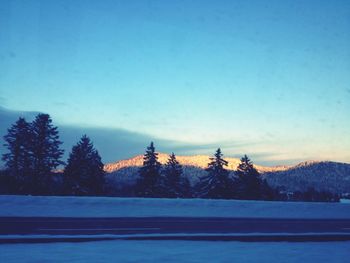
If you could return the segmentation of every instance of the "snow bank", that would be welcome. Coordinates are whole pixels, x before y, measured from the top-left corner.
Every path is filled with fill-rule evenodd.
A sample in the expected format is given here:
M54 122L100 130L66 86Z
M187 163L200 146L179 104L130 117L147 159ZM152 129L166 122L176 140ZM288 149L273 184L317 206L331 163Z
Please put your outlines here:
M317 243L313 242L307 243L280 242L256 243L236 242L176 241L108 241L73 243L26 244L12 244L0 245L0 253L2 262L12 263L23 262L72 262L76 263L97 262L141 262L145 263L162 262L172 263L185 262L197 263L200 262L212 262L269 263L274 262L295 263L306 262L311 263L330 262L345 263L349 262L349 254L350 242L325 242Z
M338 219L350 218L350 205L339 203L320 203L286 202L248 201L228 200L186 199L169 199L127 198L105 197L55 197L21 196L0 196L0 216L20 216L89 217L148 217L165 216L192 217L236 217L273 218L340 218Z

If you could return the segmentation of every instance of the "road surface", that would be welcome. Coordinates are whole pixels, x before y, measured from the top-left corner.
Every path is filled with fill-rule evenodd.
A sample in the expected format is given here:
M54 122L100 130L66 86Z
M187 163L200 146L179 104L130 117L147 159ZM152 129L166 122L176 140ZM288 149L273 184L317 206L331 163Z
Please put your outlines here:
M0 217L0 243L9 243L8 236L22 236L10 240L14 243L23 241L23 237L29 237L26 242L35 242L37 236L46 236L46 243L52 239L46 235L54 236L56 241L64 241L68 239L72 241L84 241L105 239L156 239L160 240L167 239L204 240L229 240L252 241L315 241L350 240L350 220L342 219L292 219L262 218L218 218L212 217L208 218L170 217L145 217L95 218L40 217Z

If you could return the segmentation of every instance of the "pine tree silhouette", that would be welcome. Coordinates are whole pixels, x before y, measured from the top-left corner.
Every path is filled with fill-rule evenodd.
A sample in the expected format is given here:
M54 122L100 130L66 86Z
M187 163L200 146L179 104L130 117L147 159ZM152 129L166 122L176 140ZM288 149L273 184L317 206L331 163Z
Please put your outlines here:
M139 178L136 185L136 195L142 197L160 197L160 171L161 165L158 161L158 153L155 152L155 148L153 142L151 142L150 146L148 146L143 159L143 165L139 171Z
M57 127L53 126L51 118L48 114L38 114L35 119L32 123L31 127L32 133L32 145L31 145L33 160L33 177L31 181L33 194L43 194L48 193L49 189L48 187L51 178L49 176L53 170L64 163L60 160L62 156L64 151L59 147L62 143L59 139L59 135Z
M166 197L171 198L190 197L190 193L191 191L189 182L187 178L183 176L183 172L182 167L177 160L175 155L173 152L169 157L169 158L164 168L164 179L163 188L164 190L162 196Z
M8 152L2 155L2 159L5 163L5 167L7 168L9 176L11 176L13 180L16 184L16 192L21 193L28 193L28 184L32 172L31 145L31 140L32 136L30 124L23 118L19 118L16 122L12 127L8 129L8 133L4 137L5 142L7 142L3 145L7 148Z
M71 152L69 156L67 165L64 171L64 187L67 194L80 195L94 195L94 196L103 194L104 181L104 177L105 173L103 169L103 164L100 156L98 152L94 147L90 139L85 135L83 135L79 142L73 147Z
M216 152L212 158L210 158L210 162L206 170L208 174L200 179L199 186L199 197L211 198L224 199L229 199L234 197L234 187L233 180L229 177L229 173L224 167L228 165L228 162L222 158L223 155L219 147Z
M262 184L262 180L261 180L259 172L255 169L253 164L246 154L241 159L241 161L237 168L236 175L238 176L239 180L239 198L243 199L252 200L257 200L262 198L262 190L261 192Z

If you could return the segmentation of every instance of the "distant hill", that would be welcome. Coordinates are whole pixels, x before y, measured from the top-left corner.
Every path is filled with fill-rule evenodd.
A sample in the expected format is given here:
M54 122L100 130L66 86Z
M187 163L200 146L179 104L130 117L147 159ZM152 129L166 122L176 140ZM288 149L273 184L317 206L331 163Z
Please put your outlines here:
M305 191L309 187L313 187L318 190L322 190L329 191L333 193L350 193L350 164L334 162L317 162L304 162L283 171L266 172L264 175L270 185L274 187L279 187L283 186L290 191Z
M106 172L111 173L119 170L126 167L138 167L142 166L143 162L143 155L139 155L132 158L125 160L118 161L113 163L106 164L104 168ZM181 165L186 166L191 166L204 169L206 168L210 160L210 156L204 155L195 155L191 156L175 156ZM289 168L289 166L277 166L271 167L255 165L256 168L260 173L282 171ZM240 159L236 158L224 158L228 163L227 170L235 170L240 162ZM159 153L158 155L158 159L160 163L165 164L169 158L169 154Z
M294 166L275 166L271 167L255 165L256 169L263 175L271 186L283 188L287 191L304 191L309 187L313 187L317 190L326 190L335 193L350 193L350 164L333 162L329 162L307 161ZM107 178L110 184L116 188L121 189L134 184L138 176L138 170L143 162L143 155L139 155L132 158L111 163L105 165L104 169L108 173ZM205 169L207 166L210 157L205 155L195 155L191 156L177 156L178 160L183 167L184 174L189 178L192 185L196 184L201 176L206 174ZM240 161L238 158L225 158L228 162L227 169L231 171L232 176ZM162 153L158 153L159 160L163 165L167 160L169 155Z

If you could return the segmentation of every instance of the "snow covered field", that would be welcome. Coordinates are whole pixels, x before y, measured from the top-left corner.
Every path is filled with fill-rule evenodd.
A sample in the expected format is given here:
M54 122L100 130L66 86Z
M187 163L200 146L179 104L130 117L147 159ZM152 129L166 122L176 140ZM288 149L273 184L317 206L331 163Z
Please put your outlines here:
M334 218L343 219L350 218L350 204L340 203L319 203L285 202L249 201L227 200L184 199L156 199L134 198L96 197L51 197L17 196L0 196L0 216L45 216L68 217L141 217L154 216L211 217L227 217L286 218Z
M26 244L0 245L0 262L5 262L9 263L16 262L34 262L77 262L81 263L90 262L168 262L237 262L242 263L247 262L272 263L270 262L297 263L311 263L315 262L320 263L324 262L331 263L348 263L350 256L350 242L298 243L279 242L261 243L222 242L192 241L101 241L97 242L75 243Z
M331 262L349 262L350 254L350 242L255 242L215 241L147 240L115 240L109 241L42 243L0 244L0 262L128 262L244 262L306 262L310 263ZM303 218L350 219L350 204L330 203L271 202L255 201L184 199L153 199L131 198L83 197L43 197L21 196L0 196L0 217L10 216L83 217L181 217L240 217L263 218Z

